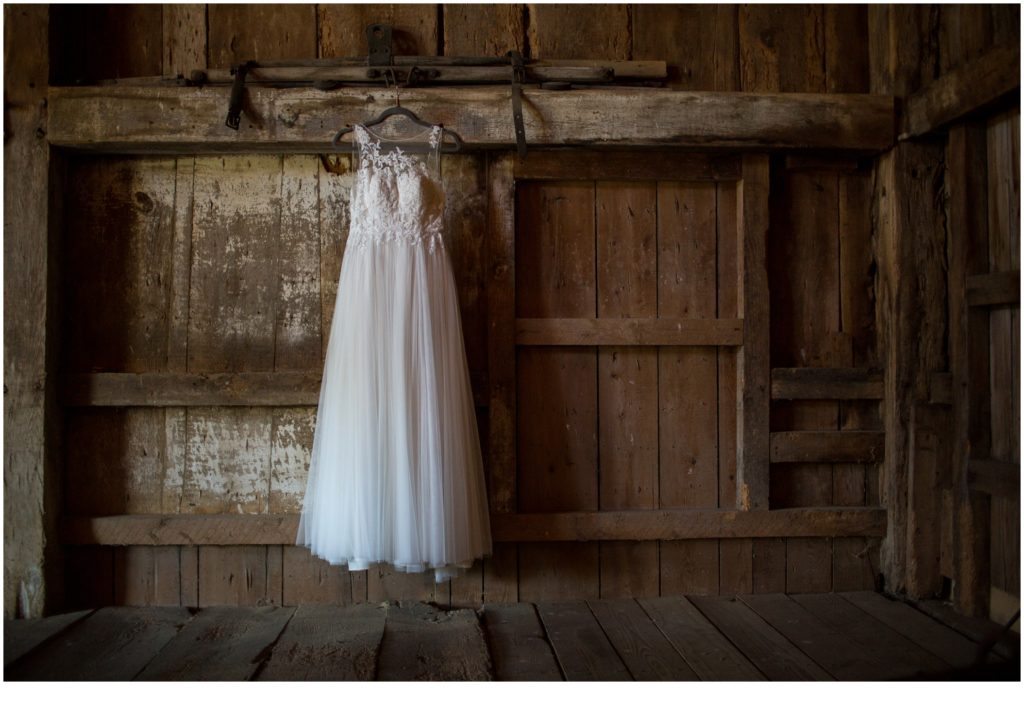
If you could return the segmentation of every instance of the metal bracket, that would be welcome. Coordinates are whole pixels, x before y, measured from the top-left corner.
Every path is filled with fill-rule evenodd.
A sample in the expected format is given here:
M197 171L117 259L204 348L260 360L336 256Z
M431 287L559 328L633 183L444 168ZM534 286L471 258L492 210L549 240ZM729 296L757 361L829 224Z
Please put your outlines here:
M392 37L392 26L385 24L371 24L366 27L366 33L368 45L368 66L387 66L393 64Z
M256 61L249 60L233 68L232 71L234 78L229 100L229 107L225 125L235 130L239 130L240 122L241 108L244 91L244 83L246 74L250 68L256 65Z
M525 79L525 69L523 59L520 53L515 50L509 50L506 55L510 58L512 69L511 102L512 100L513 121L516 138L518 156L520 160L525 159L526 151L525 131L522 113L522 84Z

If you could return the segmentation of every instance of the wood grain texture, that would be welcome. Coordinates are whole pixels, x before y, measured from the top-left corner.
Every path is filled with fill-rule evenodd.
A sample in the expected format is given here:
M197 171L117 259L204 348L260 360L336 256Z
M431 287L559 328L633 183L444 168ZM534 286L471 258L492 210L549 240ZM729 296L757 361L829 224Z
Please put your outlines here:
M162 75L191 77L192 70L203 70L207 68L207 4L169 4L162 7L163 58L162 63Z
M239 546L201 545L198 550L198 605L202 607L215 606L259 606L280 605L283 587L281 565L281 545L243 545Z
M404 602L400 605L388 607L383 638L379 653L377 680L385 681L429 681L434 680L487 681L493 678L486 644L475 613L466 609L446 611L421 603ZM444 634L438 637L437 630L444 630Z
M488 604L484 606L482 615L495 678L504 681L559 681L563 679L558 663L546 638L534 606L528 603L512 604Z
M71 5L53 8L51 18L52 34L45 42L53 47L51 84L86 84L103 79L161 75L162 65L162 8L155 4L132 3L104 5Z
M51 638L60 634L67 628L92 613L92 608L44 617L12 619L4 619L4 664L5 668Z
M868 15L868 6L857 4L842 5L836 4L825 4L823 9L825 78L825 88L827 92L868 92L870 79L869 68Z
M184 605L181 599L181 577L180 548L176 546L129 546L114 549L114 605L151 606L175 606Z
M739 53L737 29L737 6L639 4L632 7L632 58L637 59L662 59L668 62L668 85L674 89L739 91Z
M882 459L884 452L884 433L880 431L801 431L772 432L770 439L771 461L775 463L795 463L822 462L843 463L856 462L877 463Z
M289 607L209 606L202 609L183 626L177 636L166 645L159 652L134 679L141 681L246 681L253 677L265 656L297 609Z
M280 636L275 642L269 658L255 678L261 681L370 681L374 680L377 655L383 634L387 608L373 604L361 604L342 608L337 606L310 604L297 607Z
M548 639L556 655L566 681L602 681L631 680L632 676L587 605L580 600L548 603L537 603L537 610L543 624Z
M129 679L135 675L177 635L180 629L193 615L188 609L181 607L128 607L105 607L66 630L63 635L49 640L4 670L5 679L27 681L63 680L72 681L109 681Z
M824 29L823 6L746 5L740 7L738 20L741 89L745 91L805 92L826 92L825 33Z
M268 5L260 4L244 4L224 5L212 4L207 7L208 57L210 68L229 68L247 60L297 59L317 57L317 47L315 5L309 4Z
M617 87L588 90L554 91L525 87L524 123L530 146L560 146L569 143L598 146L699 147L837 149L872 152L889 148L893 142L893 97L857 94L782 94L769 91L709 93ZM100 152L147 153L322 152L329 141L330 127L340 126L338 113L353 121L365 121L377 115L380 104L393 102L393 91L338 88L327 96L311 87L285 90L253 86L246 89L249 102L238 132L210 120L209 114L220 114L229 98L229 87L209 86L201 88L108 86L104 87L56 87L48 89L49 140L54 145ZM510 147L516 142L508 110L508 88L483 87L411 89L402 90L402 104L457 131L469 147ZM618 115L612 124L607 114Z
M529 4L528 41L532 58L585 59L629 59L631 49L629 7L623 4L588 5L552 4Z
M330 565L326 560L312 555L309 548L285 544L283 548L283 560L282 605L289 606L312 604L333 604L342 605L352 603L353 597L353 573L338 565Z
M640 681L696 681L698 676L634 599L606 599L587 602L590 608L634 679Z
M614 181L633 180L732 181L740 178L740 158L732 153L673 153L662 151L639 154L628 151L614 151L563 149L533 149L528 159L515 161L514 170L516 179L541 180L563 180L567 178L586 180L603 180L614 174Z
M318 56L326 58L337 57L365 56L369 53L365 30L370 23L383 23L392 25L392 45L394 55L412 55L433 56L439 52L438 31L438 9L436 5L426 4L326 4L317 6Z
M637 345L680 346L735 346L743 343L743 322L736 319L696 319L672 316L670 311L666 318L623 319L521 318L516 320L516 341L518 345L569 346L599 345L604 346Z
M444 56L502 56L511 48L523 52L525 43L525 7L519 4L463 5L449 4L443 6L444 34Z

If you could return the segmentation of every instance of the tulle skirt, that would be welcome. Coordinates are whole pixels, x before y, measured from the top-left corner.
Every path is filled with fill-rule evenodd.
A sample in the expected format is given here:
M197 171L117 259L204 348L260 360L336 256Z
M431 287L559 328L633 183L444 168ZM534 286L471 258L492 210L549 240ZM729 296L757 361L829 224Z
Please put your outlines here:
M491 537L479 438L462 334L455 283L446 249L425 242L379 241L353 246L351 238L343 259L324 369L308 477L296 542L327 561L360 571L375 563L387 563L403 573L433 570L438 583L473 565L475 559L491 553Z

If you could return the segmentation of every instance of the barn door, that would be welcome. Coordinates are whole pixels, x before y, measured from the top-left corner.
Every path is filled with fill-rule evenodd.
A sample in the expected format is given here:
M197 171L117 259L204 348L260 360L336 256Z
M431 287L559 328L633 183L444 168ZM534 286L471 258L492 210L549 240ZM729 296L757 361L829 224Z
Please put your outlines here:
M768 217L767 156L562 152L532 152L522 163L502 154L489 161L488 229L489 409L488 483L497 553L485 583L490 600L501 598L501 580L514 577L519 600L667 594L684 571L714 567L716 580L724 513L768 508L768 295L764 248Z

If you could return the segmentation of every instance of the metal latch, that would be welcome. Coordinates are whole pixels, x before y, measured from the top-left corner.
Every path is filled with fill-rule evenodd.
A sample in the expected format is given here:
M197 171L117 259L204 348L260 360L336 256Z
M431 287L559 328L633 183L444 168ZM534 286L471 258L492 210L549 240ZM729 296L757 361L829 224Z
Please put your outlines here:
M229 100L229 107L225 125L235 130L239 130L240 122L241 108L244 91L244 83L246 75L249 69L256 65L256 61L249 60L233 68L234 79Z

